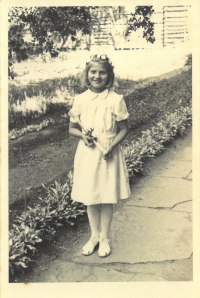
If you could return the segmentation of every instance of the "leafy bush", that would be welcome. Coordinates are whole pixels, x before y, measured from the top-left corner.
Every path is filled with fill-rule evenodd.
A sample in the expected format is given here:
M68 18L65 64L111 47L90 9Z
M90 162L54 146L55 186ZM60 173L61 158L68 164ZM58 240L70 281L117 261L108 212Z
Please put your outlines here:
M47 196L43 199L39 198L42 204L37 204L32 208L28 206L26 210L21 215L17 217L9 234L9 259L10 273L13 274L16 270L20 270L22 268L27 268L30 262L33 262L30 255L34 255L37 248L37 244L45 240L50 241L55 234L59 227L66 223L70 225L74 225L74 219L85 213L85 208L82 204L72 201L70 196L72 184L72 173L70 172L68 176L68 181L63 185L60 183L55 181L55 185L50 185L47 187L43 186L46 190Z
M78 91L79 86L77 77L73 76L69 76L68 78L49 80L43 81L37 84L29 84L25 86L17 86L11 83L9 85L9 122L10 128L20 123L25 124L30 123L34 119L40 116L50 112L64 108L69 111L71 101L74 94L75 90Z
M10 105L17 102L18 100L20 104L24 99L25 101L26 96L32 98L32 97L41 95L47 99L52 98L56 96L56 91L59 90L66 90L66 89L73 94L75 89L77 93L81 93L83 88L80 88L78 77L73 75L69 75L68 77L64 78L58 78L46 80L36 83L30 83L24 86L22 85L18 86L16 85L11 82L9 85L9 101Z
M186 127L192 123L192 111L190 106L185 108L181 108L173 113L167 113L156 125L142 133L142 137L137 140L130 142L125 142L123 149L128 170L129 177L134 176L135 173L142 172L143 168L142 169L143 163L143 159L147 157L153 157L164 150L164 143L171 140L177 135L183 135Z
M38 125L28 125L27 127L20 129L13 129L13 130L9 132L9 139L15 139L26 134L27 133L35 131L39 131L44 128L48 126L49 124L53 124L54 122L54 120L52 119L47 119L43 121Z

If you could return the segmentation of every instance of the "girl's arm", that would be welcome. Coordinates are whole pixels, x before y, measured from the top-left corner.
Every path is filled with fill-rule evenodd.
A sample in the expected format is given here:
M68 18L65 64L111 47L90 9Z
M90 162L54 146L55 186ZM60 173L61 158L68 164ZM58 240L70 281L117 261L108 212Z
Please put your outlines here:
M119 133L118 133L109 147L103 155L103 156L105 160L111 158L112 156L112 151L114 147L122 142L122 141L127 135L129 131L128 124L127 120L123 120L118 122L119 129Z
M77 138L82 138L85 144L85 145L90 147L94 145L91 141L91 138L90 137L85 135L84 132L81 131L80 126L76 123L70 121L69 126L69 134Z

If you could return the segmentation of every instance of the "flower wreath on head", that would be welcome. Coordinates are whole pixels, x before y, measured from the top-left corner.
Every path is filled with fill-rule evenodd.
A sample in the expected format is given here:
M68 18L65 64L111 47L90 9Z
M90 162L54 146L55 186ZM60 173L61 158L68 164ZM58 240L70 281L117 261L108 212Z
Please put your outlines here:
M101 54L96 54L91 56L90 55L90 60L86 62L86 66L89 62L93 61L94 57L96 59L101 59L99 60L105 61L113 68L115 67L113 66L111 61L108 57L108 56L104 54L100 55Z

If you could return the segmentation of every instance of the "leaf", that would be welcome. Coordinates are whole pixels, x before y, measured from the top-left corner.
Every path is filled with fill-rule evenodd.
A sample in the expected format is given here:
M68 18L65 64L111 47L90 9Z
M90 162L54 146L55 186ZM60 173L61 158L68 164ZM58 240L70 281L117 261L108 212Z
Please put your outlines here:
M56 181L55 182L56 189L60 187L59 183Z
M35 233L34 233L29 237L32 239L36 237L37 237Z
M72 226L74 225L74 222L70 221L66 219L65 220L66 222Z
M37 243L39 243L43 241L43 240L39 238L34 241Z
M35 232L36 234L40 234L41 232L41 230L36 230Z
M31 250L35 251L37 249L33 246L29 245L26 246Z
M22 254L14 254L16 255L11 255L13 256L9 257L9 260L13 260L17 258L17 257L21 255Z
M26 225L25 231L25 235L27 235L30 230L31 229L27 226Z
M58 193L56 189L52 187L51 186L51 189L54 193L57 197L57 195Z
M15 265L20 266L22 266L24 268L28 268L28 266L22 262L15 262Z
M42 187L46 189L47 189L43 183L42 182Z
M15 239L15 242L17 242L23 237L23 233L21 233L16 237L15 237L14 241Z
M20 261L26 262L27 261L33 261L33 260L26 256L25 256L21 258L20 257Z

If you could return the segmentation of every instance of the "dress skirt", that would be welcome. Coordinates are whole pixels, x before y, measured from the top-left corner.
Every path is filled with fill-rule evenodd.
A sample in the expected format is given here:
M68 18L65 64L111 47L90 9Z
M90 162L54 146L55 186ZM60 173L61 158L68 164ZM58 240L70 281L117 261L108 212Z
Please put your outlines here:
M71 198L75 201L81 202L85 205L103 204L112 204L117 203L119 199L127 199L130 195L130 191L127 168L123 154L120 145L116 146L113 150L111 159L103 160L102 152L95 145L91 147L87 147L82 140L80 140L78 146L75 156L74 163L74 171L73 184ZM106 149L112 141L114 137L107 138L107 137L98 138L98 142Z

